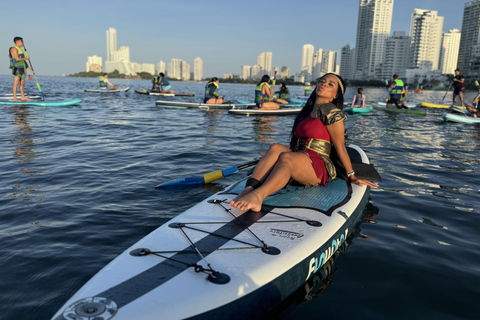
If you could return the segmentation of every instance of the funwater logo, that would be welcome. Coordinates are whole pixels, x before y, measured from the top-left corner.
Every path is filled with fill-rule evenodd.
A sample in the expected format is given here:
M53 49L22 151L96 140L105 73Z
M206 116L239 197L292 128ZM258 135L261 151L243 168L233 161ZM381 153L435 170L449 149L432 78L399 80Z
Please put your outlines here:
M309 279L310 275L311 275L318 271L318 269L322 267L330 258L337 250L340 245L344 242L348 234L348 228L346 228L344 233L339 238L332 240L331 246L327 249L318 257L312 257L312 258L309 263L309 271L305 281Z
M286 230L276 229L272 228L271 227L270 232L272 236L276 236L284 238L288 238L292 240L298 239L303 237L305 235L300 233Z

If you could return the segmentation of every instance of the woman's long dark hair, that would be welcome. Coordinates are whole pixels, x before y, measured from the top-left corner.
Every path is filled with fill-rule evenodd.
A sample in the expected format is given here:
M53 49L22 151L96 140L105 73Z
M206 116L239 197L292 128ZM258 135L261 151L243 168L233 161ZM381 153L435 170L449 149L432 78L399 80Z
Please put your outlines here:
M317 89L315 88L304 106L295 119L291 134L292 139L293 139L296 126L312 112L317 96L317 92L316 94ZM343 110L344 99L341 87L342 86L338 85L337 97L331 102L339 108ZM340 80L340 81L345 91L346 87L344 80L340 76L333 73L327 73L320 78L319 81L329 75L333 75Z
M286 86L284 82L280 82L280 84L283 86L281 87L279 92L282 93L289 93L289 90Z
M216 77L212 77L212 78L209 82L209 83L213 82L217 82L215 81L220 80Z
M270 78L268 75L264 75L261 79L259 83L258 82L257 86L264 82L269 83L267 82L271 79Z

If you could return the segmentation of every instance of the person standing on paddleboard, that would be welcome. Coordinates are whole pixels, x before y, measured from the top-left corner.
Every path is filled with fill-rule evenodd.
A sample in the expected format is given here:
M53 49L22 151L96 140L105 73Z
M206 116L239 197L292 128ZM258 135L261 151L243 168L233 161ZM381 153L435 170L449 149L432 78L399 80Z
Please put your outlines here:
M100 77L99 80L99 84L101 89L110 90L116 90L116 87L112 84L109 82L108 77L108 73L104 73L103 77Z
M245 210L260 211L265 198L284 187L292 180L305 185L324 185L331 179L336 179L337 173L334 165L330 157L330 152L333 144L337 155L347 173L347 179L353 184L361 186L365 185L375 188L376 184L367 180L357 178L345 146L345 133L344 122L346 118L342 111L344 99L345 85L341 77L332 73L328 73L321 78L319 83L294 121L290 148L278 143L272 144L266 154L257 165L251 177L247 180L245 189L240 192L237 197L230 201L229 206Z
M204 98L203 103L208 104L222 104L223 102L222 96L220 96L218 91L219 87L219 79L216 77L214 77L206 84L205 89L205 94Z
M460 96L461 106L464 107L463 90L464 92L465 88L464 84L465 78L464 76L460 74L460 70L457 68L455 71L455 75L453 79L453 83L452 84L454 89L453 94L453 102L452 106L456 106L456 100L457 96Z
M166 78L164 73L159 73L159 75L161 79L159 83L159 84L161 87L162 88L161 93L171 93L173 94L174 92L171 88L171 86L169 82Z
M27 75L26 71L27 67L34 75L35 73L31 66L25 61L30 59L28 52L21 49L24 45L23 42L23 38L19 37L15 37L13 40L16 45L9 49L10 67L12 70L12 74L14 78L13 91L13 101L31 101L31 99L26 98L24 93L25 81ZM17 88L20 83L21 100L17 100Z

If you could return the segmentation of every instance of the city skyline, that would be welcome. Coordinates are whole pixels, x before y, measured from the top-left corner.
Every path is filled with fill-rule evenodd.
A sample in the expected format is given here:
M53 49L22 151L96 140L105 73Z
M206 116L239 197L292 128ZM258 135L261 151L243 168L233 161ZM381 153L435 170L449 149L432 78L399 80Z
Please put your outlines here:
M96 55L107 61L107 49L105 45L105 30L111 27L117 29L118 43L130 47L131 60L146 63L167 62L174 58L182 59L192 63L196 57L203 57L203 78L231 73L239 74L240 66L254 64L255 57L262 52L273 52L272 66L288 66L291 75L301 72L302 45L309 44L340 53L345 44L355 48L359 5L359 0L346 0L339 3L321 3L314 5L307 1L297 1L295 7L285 1L277 1L278 6L272 9L270 4L246 1L239 5L223 3L218 7L223 14L230 16L228 21L218 21L226 25L215 29L215 40L210 45L198 27L205 24L201 16L209 11L199 3L190 1L162 4L162 9L178 12L177 18L167 15L161 17L162 23L180 25L165 32L151 32L151 20L132 17L122 4L128 2L118 1L116 6L87 1L81 4L74 3L71 11L78 12L79 19L66 18L66 11L55 4L59 1L47 1L40 3L32 3L25 17L29 22L29 26L19 26L12 32L12 25L17 25L11 16L0 20L0 40L8 46L13 45L13 36L22 36L32 57L32 61L38 75L55 75L70 74L85 70L85 57ZM443 32L453 29L461 29L464 5L468 0L459 0L455 4L429 0L403 0L394 3L391 31L405 31L408 35L411 14L416 9L436 11L444 17ZM270 31L259 37L264 22L250 14L252 7L271 11L275 22ZM80 14L84 6L90 3L95 6L95 10L91 10L85 15ZM55 47L55 56L51 52L51 47ZM7 67L2 74L9 74ZM316 10L304 10L312 7Z

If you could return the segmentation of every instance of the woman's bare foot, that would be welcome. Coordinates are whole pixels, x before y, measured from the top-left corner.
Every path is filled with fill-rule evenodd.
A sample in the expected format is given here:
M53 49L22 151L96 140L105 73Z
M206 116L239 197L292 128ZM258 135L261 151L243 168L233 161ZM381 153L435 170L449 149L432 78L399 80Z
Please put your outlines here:
M31 99L24 97L26 98L22 98L21 101L31 101Z
M237 201L232 200L229 205L242 210L251 210L257 212L261 210L262 204L263 201L260 198L255 192L250 192L243 197L238 199Z
M249 186L247 186L234 198L229 202L229 206L232 207L234 203L235 202L254 190L253 187Z

